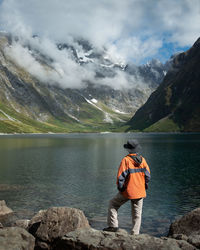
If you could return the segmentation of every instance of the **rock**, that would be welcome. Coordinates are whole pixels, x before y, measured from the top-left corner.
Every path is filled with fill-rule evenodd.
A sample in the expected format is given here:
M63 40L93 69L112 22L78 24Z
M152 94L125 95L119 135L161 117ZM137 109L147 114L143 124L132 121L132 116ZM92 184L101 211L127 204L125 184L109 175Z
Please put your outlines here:
M1 222L3 226L10 226L11 222L13 222L13 221L15 217L13 210L7 207L6 202L3 200L1 200L0 203L0 224Z
M12 226L16 227L20 227L26 229L27 230L28 229L30 220L21 219L23 220L18 220L13 223Z
M168 236L175 239L180 240L184 240L191 244L195 247L200 248L200 208L198 208L186 214L179 219L172 223L169 230Z
M180 249L185 250L197 250L197 248L193 245L192 245L187 242L183 240L178 240L176 241L180 248Z
M36 241L35 248L35 250L50 250L51 249L51 245L50 247L49 243L44 242L39 240L38 238Z
M125 230L115 233L100 231L90 228L85 228L81 229L78 229L74 231L67 234L61 238L54 241L51 249L56 250L79 250L84 249L101 250L99 249L106 250L117 249L121 250L121 249L125 250L138 249L158 250L162 249L171 250L181 249L194 250L195 248L188 243L184 241L179 242L174 239L167 238L163 239L157 238L146 234L136 235L129 235Z
M41 246L42 242L47 243L49 246L56 239L60 237L61 237L67 233L75 230L79 228L88 227L89 227L89 224L87 219L82 211L78 209L65 207L53 207L46 210L40 211L30 222L29 232L31 232L36 238L36 245L41 247L40 249L44 249L46 248L42 248Z
M200 249L200 235L193 235L188 238L188 242L193 245L199 249Z
M18 218L14 212L3 216L0 216L0 221L4 227L9 227L14 226L15 221L19 220L18 219Z
M40 210L30 221L29 223L28 230L32 235L36 235L35 234L38 228L39 227L43 217L45 214L47 210Z
M1 200L0 203L0 217L13 213L13 210L7 207L6 202L3 200Z
M4 227L3 226L1 222L0 225L0 229Z
M17 227L8 227L0 230L0 250L15 250L13 249L20 250L33 250L35 245L35 241L34 237L30 234L24 229Z
M183 234L187 236L196 235L200 235L200 208L198 208L186 214L179 219L172 223L170 227L168 236L174 237L172 236L175 234Z
M173 234L173 238L177 240L183 240L187 241L188 239L188 237L186 235L182 234Z

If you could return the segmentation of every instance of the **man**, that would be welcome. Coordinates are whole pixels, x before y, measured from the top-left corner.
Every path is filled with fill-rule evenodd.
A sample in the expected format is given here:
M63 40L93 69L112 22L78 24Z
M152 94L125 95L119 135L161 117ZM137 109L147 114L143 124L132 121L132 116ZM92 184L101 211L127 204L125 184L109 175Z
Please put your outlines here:
M146 196L146 190L148 187L148 183L150 179L150 170L147 164L145 159L141 156L138 153L141 148L137 140L128 140L126 144L124 144L124 148L130 153L122 159L120 166L118 170L117 179L117 185L119 192L109 203L108 216L107 220L108 228L102 229L105 231L109 231L114 232L118 231L118 208L129 200L131 200L132 212L132 234L139 234L141 223L142 210L143 204L143 200Z

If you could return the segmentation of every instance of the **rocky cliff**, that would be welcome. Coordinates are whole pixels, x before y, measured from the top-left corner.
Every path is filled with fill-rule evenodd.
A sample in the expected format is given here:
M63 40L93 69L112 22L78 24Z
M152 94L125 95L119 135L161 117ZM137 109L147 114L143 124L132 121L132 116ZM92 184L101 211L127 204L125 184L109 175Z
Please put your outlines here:
M135 114L129 122L130 130L159 131L191 131L200 132L200 70L199 72L200 64L200 37L189 50L174 57L172 67L172 69L168 72L163 81L155 92L153 92L147 101Z

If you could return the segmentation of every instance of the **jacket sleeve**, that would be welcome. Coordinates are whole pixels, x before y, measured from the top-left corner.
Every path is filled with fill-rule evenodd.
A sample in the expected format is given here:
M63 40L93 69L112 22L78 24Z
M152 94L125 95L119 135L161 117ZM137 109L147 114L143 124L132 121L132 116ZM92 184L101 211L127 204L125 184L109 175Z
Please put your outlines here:
M144 162L145 172L144 171L145 175L145 184L148 184L151 178L150 171L150 169L145 159L143 157Z
M125 158L123 158L119 167L117 177L117 187L120 192L126 191L124 190L126 189L125 185L124 185L127 178L129 174L129 170L127 166Z

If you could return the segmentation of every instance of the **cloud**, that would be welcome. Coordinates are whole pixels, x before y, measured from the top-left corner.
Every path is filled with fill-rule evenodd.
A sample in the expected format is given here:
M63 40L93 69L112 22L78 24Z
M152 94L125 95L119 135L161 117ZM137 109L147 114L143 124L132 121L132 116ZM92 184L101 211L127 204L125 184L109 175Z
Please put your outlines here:
M139 64L152 57L162 57L159 53L168 54L163 51L171 47L166 45L173 43L173 47L179 49L185 46L191 46L199 36L200 32L200 0L125 0L121 1L111 0L83 0L85 1L63 0L56 1L54 0L3 0L0 4L0 30L5 30L14 34L20 37L20 41L15 43L6 50L7 55L11 57L22 67L26 68L29 72L40 80L52 84L56 83L64 87L84 87L86 82L95 82L99 84L105 84L117 88L134 85L138 83L143 84L140 80L116 70L114 78L108 77L101 79L95 78L95 63L82 66L76 63L73 58L73 54L70 49L60 51L55 44L59 42L65 42L73 45L78 52L82 53L83 48L78 44L74 38L82 38L86 39L95 47L100 51L106 51L108 58L114 62L123 63L130 61L134 63ZM37 51L46 57L51 59L46 67L39 62L23 44L29 44ZM38 35L39 38L33 38L33 35Z
M83 87L87 80L94 81L95 77L94 71L88 70L75 62L71 57L70 52L66 51L60 51L54 43L47 39L42 40L36 39L29 39L32 48L36 49L44 56L49 57L49 64L43 64L37 60L35 58L30 50L22 45L22 42L14 42L11 47L6 47L5 50L6 55L13 59L18 65L24 68L31 74L41 81L50 84L54 84L59 85L64 88L71 88L69 87L78 88Z
M115 45L117 49L121 52L123 57L127 55L125 51L126 44L130 51L135 51L134 60L138 55L137 62L146 57L156 55L163 41L176 43L179 46L191 46L198 37L200 33L200 0L162 0L158 1L152 0L126 0L122 1L110 0L87 0L81 1L67 0L69 1L61 0L57 1L53 0L19 0L4 0L1 4L0 12L2 28L20 34L25 35L27 32L50 38L51 40L62 41L66 41L69 36L83 37L96 46L101 47L105 45L110 46ZM146 45L146 47L142 45L143 41Z
M191 46L200 35L200 0L178 0L174 1L163 0L158 3L156 10L160 14L157 19L161 21L160 25L163 30L169 34L168 38L170 42L177 43L178 46Z
M108 54L109 54L111 58L118 60L124 61L129 60L133 60L137 65L142 59L150 57L156 54L158 50L162 47L162 40L159 39L149 38L143 41L136 37L131 37L127 38L124 38L120 39L114 44L108 45Z
M98 85L106 85L111 87L114 89L121 89L123 88L128 89L133 87L142 89L140 87L148 88L144 85L143 81L133 75L129 75L123 71L117 70L115 72L115 76L111 77L108 76L103 78L96 78L95 73L97 69L95 63L82 65L76 63L70 50L59 50L57 46L52 42L48 39L30 38L29 40L29 44L34 50L29 50L27 46L25 47L24 41L13 41L12 45L5 47L5 52L6 56L12 59L18 65L23 68L39 80L47 84L58 85L64 88L81 88L85 87L88 82L92 82ZM41 63L40 59L45 58L45 63ZM78 50L78 44L77 47Z
M17 33L21 32L20 22L31 28L33 33L61 41L65 41L69 35L74 36L80 36L88 39L96 45L101 45L108 41L120 36L123 20L126 13L126 4L115 4L115 0L105 1L98 1L88 0L84 1L62 0L58 1L50 0L30 0L28 1L24 0L20 1L12 0L7 0L2 2L1 11L2 20L5 28Z

